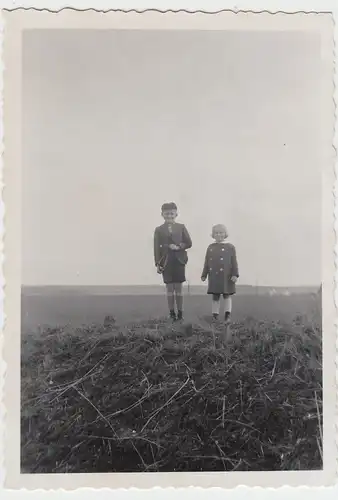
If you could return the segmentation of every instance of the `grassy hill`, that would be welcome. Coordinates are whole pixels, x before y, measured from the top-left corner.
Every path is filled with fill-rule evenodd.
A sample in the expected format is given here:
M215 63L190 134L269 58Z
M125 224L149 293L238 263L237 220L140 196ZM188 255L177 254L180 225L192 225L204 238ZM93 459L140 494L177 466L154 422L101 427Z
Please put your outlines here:
M21 422L21 449L22 471L34 473L136 472L155 471L251 471L320 469L322 465L321 449L322 401L321 330L316 317L298 318L288 323L244 320L233 325L231 335L226 333L222 324L214 327L205 321L174 326L163 320L152 320L142 323L81 328L49 329L22 337Z

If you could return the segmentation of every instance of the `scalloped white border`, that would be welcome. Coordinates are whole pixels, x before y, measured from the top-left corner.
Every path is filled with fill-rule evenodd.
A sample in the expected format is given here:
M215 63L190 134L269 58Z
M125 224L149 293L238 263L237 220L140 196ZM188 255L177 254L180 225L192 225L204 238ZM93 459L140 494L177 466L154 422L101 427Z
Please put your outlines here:
M126 11L131 10L140 11L149 10L170 11L185 10L189 12L200 11L211 13L223 10L259 12L266 11L271 13L276 12L337 12L337 5L335 0L240 0L236 2L229 0L156 0L151 1L143 0L75 0L66 2L57 0L37 0L33 1L25 0L1 0L0 4L1 8L13 9L18 8L26 8L44 9L52 11L58 11L64 8L73 8L77 10L83 10L90 9L107 11L108 10L121 10Z
M185 6L189 2L156 2L156 7L146 2L132 2L128 1L120 2L97 0L88 1L59 2L54 0L29 2L22 1L20 2L1 0L0 8L14 9L19 8L34 8L52 11L58 11L63 8L82 10L91 9L104 11L109 10L132 10L140 12L146 10L165 11L169 10L173 11L182 10L193 12L199 11L209 13L226 10L275 13L280 12L290 13L299 12L332 12L335 22L335 43L338 34L337 21L338 4L334 2L308 0L287 2L286 0L278 2L274 0L266 1L237 2L235 6L232 2L223 1L195 2ZM0 244L0 319L1 329L4 320L3 307L3 300L4 296L3 289L4 280L3 271L3 243L1 237ZM0 197L0 235L3 236L3 229L4 205ZM0 151L2 155L3 150L3 126L1 118L0 129ZM3 72L2 61L0 57L0 92L3 88ZM0 160L0 192L3 188L2 173L2 156ZM335 127L333 146L337 149L337 140L338 134L337 127ZM337 102L337 71L335 77L335 102ZM337 208L335 208L335 232L338 228ZM5 368L3 360L0 358L1 363L0 368L2 376ZM335 244L336 260L336 270L337 264L338 245L336 240ZM0 56L2 51L2 27L1 25ZM337 175L335 185L335 198L338 190ZM0 380L1 396L3 388L3 376ZM3 438L2 421L0 419L0 433ZM0 104L0 114L2 119L2 98ZM305 487L300 488L305 490L308 498L309 489ZM237 487L236 490L244 488L248 494L247 487ZM335 297L337 303L338 292L336 288ZM4 416L2 404L0 416ZM2 335L0 341L0 351L2 348ZM3 481L3 472L2 468L0 477ZM161 497L165 491L161 490ZM337 270L335 279L337 283ZM0 439L0 445L4 444ZM338 372L336 378L338 382ZM2 445L0 451L3 452ZM258 488L249 488L256 490Z

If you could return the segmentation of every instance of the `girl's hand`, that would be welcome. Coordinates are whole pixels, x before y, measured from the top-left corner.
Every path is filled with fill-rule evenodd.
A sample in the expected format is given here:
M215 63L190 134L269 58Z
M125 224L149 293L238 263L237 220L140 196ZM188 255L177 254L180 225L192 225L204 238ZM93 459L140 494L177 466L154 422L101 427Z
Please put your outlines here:
M180 247L174 244L170 244L169 247L171 250L179 250L180 248Z
M231 279L232 282L235 283L237 282L238 278L237 276L232 276Z
M162 274L163 270L163 269L159 264L157 267L157 272L158 274Z
M204 276L202 276L201 279L202 282L205 282L206 281L206 277Z

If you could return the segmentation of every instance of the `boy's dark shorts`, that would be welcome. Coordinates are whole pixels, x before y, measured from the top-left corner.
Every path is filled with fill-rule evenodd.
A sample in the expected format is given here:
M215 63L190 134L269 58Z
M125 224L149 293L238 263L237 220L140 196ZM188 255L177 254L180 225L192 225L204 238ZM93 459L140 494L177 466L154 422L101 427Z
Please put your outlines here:
M162 274L164 283L166 284L175 283L182 283L186 281L185 270L185 265L177 261L172 261L174 262L168 262Z

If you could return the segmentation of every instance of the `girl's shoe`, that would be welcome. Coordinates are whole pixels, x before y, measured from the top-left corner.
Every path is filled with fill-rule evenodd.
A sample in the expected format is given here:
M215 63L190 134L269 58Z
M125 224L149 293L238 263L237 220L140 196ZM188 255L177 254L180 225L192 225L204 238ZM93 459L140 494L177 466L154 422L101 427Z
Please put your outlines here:
M183 321L183 311L178 311L177 318L178 321Z
M217 321L219 317L219 314L215 313L212 314L212 319L213 321Z
M170 310L170 318L173 322L176 321L177 317L176 319L176 314L174 310Z
M230 321L230 312L226 311L228 312L225 312L225 316L224 317L225 323L227 323L227 325Z

